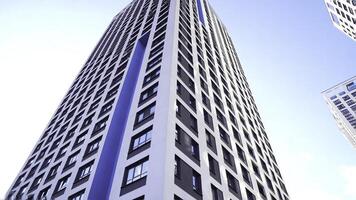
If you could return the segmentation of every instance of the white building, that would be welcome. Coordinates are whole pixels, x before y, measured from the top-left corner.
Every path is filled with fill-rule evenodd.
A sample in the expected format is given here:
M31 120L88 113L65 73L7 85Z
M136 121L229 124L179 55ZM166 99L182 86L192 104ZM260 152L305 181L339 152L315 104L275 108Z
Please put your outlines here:
M105 199L124 200L202 200L255 200L259 199L274 200L289 200L288 194L271 146L232 42L224 26L206 0L135 0L115 17L75 80L8 192L7 199L80 199L101 200Z
M326 5L330 14L330 16L335 27L336 27L341 31L343 32L351 38L356 41L356 0L325 0Z
M352 144L356 149L356 76L339 84L323 92L322 93L336 121L338 126L344 135Z

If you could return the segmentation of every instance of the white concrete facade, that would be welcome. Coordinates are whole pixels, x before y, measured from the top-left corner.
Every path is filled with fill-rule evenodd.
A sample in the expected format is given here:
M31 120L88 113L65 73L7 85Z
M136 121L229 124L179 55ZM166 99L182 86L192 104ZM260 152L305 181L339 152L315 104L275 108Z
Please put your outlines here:
M356 41L356 1L354 0L325 0L325 3L330 15L332 21L335 27L337 28L344 33L349 37L355 41Z
M333 116L336 121L339 128L343 134L350 142L356 149L356 76L349 79L330 88L330 89L326 90L322 93L325 100Z

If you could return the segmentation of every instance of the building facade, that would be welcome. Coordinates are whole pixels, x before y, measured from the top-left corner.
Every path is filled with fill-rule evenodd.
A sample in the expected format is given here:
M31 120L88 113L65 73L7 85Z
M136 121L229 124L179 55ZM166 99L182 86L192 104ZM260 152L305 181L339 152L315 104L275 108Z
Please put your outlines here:
M274 200L289 200L289 196L268 138L231 39L226 29L206 0L135 0L116 15L70 88L8 192L7 199L71 199L170 200L202 200L255 200L259 199Z
M350 141L354 148L356 148L356 76L341 83L340 83L333 87L327 90L322 93L324 98L327 103L329 108L335 119L339 128L345 137Z
M335 27L337 28L355 41L356 41L356 0L325 0L326 5L330 15L332 21Z

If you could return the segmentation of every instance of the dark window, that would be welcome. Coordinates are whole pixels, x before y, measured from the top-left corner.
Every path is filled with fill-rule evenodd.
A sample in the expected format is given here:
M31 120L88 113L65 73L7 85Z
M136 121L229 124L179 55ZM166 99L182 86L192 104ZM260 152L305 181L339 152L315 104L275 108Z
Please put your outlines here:
M215 138L211 133L206 130L206 136L207 146L215 153L217 153L216 149L216 145Z
M53 142L52 146L51 147L49 152L50 152L57 148L60 144L62 137L59 138Z
M192 186L193 190L197 192L199 194L201 194L201 178L200 174L193 170L192 181Z
M78 159L78 155L80 152L80 150L77 151L69 156L64 166L63 172L64 171L65 171L74 166L77 159Z
M49 166L49 165L51 162L52 158L54 154L52 154L46 158L45 159L42 164L40 170L42 170Z
M177 82L177 93L180 98L182 98L185 103L189 105L189 107L195 111L196 111L196 101L194 97L195 96L192 96L184 86L178 81Z
M91 137L93 137L102 131L106 129L104 128L106 128L109 117L110 116L107 116L105 117L96 123L93 129L93 131L91 135Z
M157 93L158 83L155 83L155 84L151 86L147 89L142 92L140 96L139 102L139 106L140 105L146 102L151 99L155 96L156 96Z
M205 106L210 110L211 110L211 107L209 98L202 92L201 95L202 93L202 101Z
M58 197L58 196L62 195L67 187L69 179L71 174L68 175L62 178L58 181L56 186L54 190L54 192L52 196L54 197Z
M78 136L77 137L73 145L72 149L74 149L78 147L79 146L84 143L86 135L88 132L88 130L85 131Z
M260 194L263 199L267 199L266 193L264 187L261 185L263 184L261 184L258 182L257 181L258 190Z
M190 90L191 92L195 93L195 86L194 82L182 68L178 65L177 72L177 74L180 79Z
M226 149L222 146L223 157L225 162L232 170L236 172L236 170L234 158L232 154Z
M231 174L227 171L226 170L227 184L228 182L229 191L233 193L234 195L238 197L238 199L241 199L241 195L239 183L237 179Z
M77 174L75 179L74 182L73 187L75 187L85 182L89 179L90 173L91 173L93 168L94 160L91 161L83 166L80 167Z
M246 188L246 192L247 200L256 200L256 198L254 194L247 189Z
M219 131L221 140L229 147L231 148L230 136L229 136L227 132L219 126Z
M80 191L70 196L69 196L68 200L84 200L84 197L85 189L84 189Z
M53 180L56 176L58 169L60 165L60 163L54 166L50 169L45 181L45 183L51 180Z
M160 67L158 67L158 68L149 73L144 77L143 86L143 87L147 85L159 77L160 73Z
M149 120L153 119L154 114L155 110L155 102L151 104L142 109L136 114L135 121L135 128L139 127L139 125L141 125L145 122L149 121Z
M253 187L251 178L248 170L242 165L241 164L241 169L243 178L246 183L252 187Z
M104 115L111 111L111 110L113 106L114 101L115 103L115 99L113 99L103 105L101 109L99 114L99 118Z
M66 153L69 147L69 144L71 143L68 143L66 144L61 147L57 156L56 159L57 160L63 157Z
M92 122L93 118L95 114L94 112L93 114L89 116L85 119L84 120L82 124L81 129L82 130L89 126Z
M35 178L29 190L29 191L33 191L33 190L37 189L41 182L43 178L44 174L44 173L40 175Z
M99 137L93 141L89 143L87 147L86 148L83 158L84 159L85 159L93 155L98 151L100 142L102 138L102 136Z
M220 183L221 182L220 173L219 164L209 153L208 155L208 159L210 175Z
M38 200L46 200L48 195L48 192L51 186L49 186L39 192L38 196L37 197Z
M203 110L204 118L204 122L205 122L207 126L213 130L214 130L213 125L213 120L211 115L204 109Z
M240 160L247 164L247 162L245 154L242 148L237 144L236 143L236 147L238 155Z
M178 119L194 133L197 134L197 121L195 117L178 101L176 101L176 114Z
M220 190L212 184L211 183L212 196L212 200L224 200L222 191Z

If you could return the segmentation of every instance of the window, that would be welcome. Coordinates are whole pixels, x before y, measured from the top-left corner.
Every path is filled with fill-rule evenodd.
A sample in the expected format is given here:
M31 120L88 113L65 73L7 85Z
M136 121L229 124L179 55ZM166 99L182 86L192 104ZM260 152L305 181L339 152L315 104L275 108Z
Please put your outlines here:
M136 115L135 121L135 125L134 126L136 127L141 124L145 121L152 119L154 115L155 109L155 102L151 104L139 111Z
M14 188L21 184L21 182L25 180L25 178L26 172L24 173L18 177L13 187Z
M189 107L195 111L196 111L196 101L194 97L195 96L192 96L184 86L178 81L177 82L177 93L180 98L187 104L189 105Z
M107 122L109 118L109 116L106 116L95 124L93 131L91 135L91 137L93 137L102 131L106 128Z
M65 190L67 186L70 176L70 174L62 178L58 181L56 186L54 190L54 195L52 196L58 196L64 193Z
M150 99L151 99L155 96L156 96L157 93L158 83L156 83L150 87L142 92L140 96L139 102L139 106L140 105L146 102Z
M75 187L84 182L88 180L93 167L94 161L93 159L92 161L91 161L83 166L80 167L77 174L74 182L74 186L72 187Z
M195 93L195 86L194 82L182 68L178 65L177 71L177 75L184 84L189 88L192 93Z
M53 154L49 156L43 161L41 168L41 170L42 170L47 167L48 167L51 161L54 154Z
M227 184L228 182L229 191L231 192L240 199L241 199L241 194L238 180L232 175L227 171L226 170Z
M25 185L19 189L17 196L17 197L21 197L18 199L22 199L20 198L24 195L28 188L28 184Z
M205 106L210 110L211 110L211 107L209 98L202 92L201 91L202 97L202 101Z
M199 153L199 144L191 137L180 127L177 125L176 124L175 135L176 142L175 144L178 149L179 149L186 155L199 165L200 156Z
M252 187L253 187L251 178L248 170L242 165L241 164L241 169L243 178L246 183Z
M267 199L266 193L264 187L261 185L263 184L261 184L258 182L257 181L258 190L260 194L260 195L263 199Z
M133 151L146 144L150 142L151 140L152 130L152 126L148 127L150 128L147 128L134 136L131 140L130 151Z
M215 154L216 152L216 145L215 138L211 133L206 130L206 139L207 145Z
M229 136L227 132L219 126L219 131L221 140L229 147L231 148L230 136Z
M200 194L201 192L201 179L200 174L193 170L192 181L192 186L193 190Z
M69 196L68 200L84 200L84 196L85 190L86 189L82 190L70 196Z
M246 188L246 192L247 200L256 200L256 198L254 194L247 189Z
M85 131L78 136L75 141L73 145L73 148L71 149L74 149L78 147L79 146L84 143L86 134L88 133L88 130Z
M144 77L143 86L143 87L147 85L153 81L154 80L158 78L160 74L160 67L158 67L158 68L154 70L148 74Z
M80 152L80 150L78 150L78 151L70 155L67 160L64 166L64 171L74 166L76 161L78 157L78 155Z
M33 191L33 190L37 189L41 182L43 178L44 174L44 173L35 178L29 190L29 191Z
M85 119L84 120L82 124L81 129L82 130L89 126L92 122L93 118L95 114L94 112L93 114L89 116Z
M39 166L39 164L38 164L33 167L31 169L26 178L27 179L31 178L35 173L37 169Z
M56 160L57 160L63 157L66 153L68 149L70 143L68 143L62 147L61 148L59 151L58 156L57 154Z
M174 200L183 200L183 199L176 195L174 195Z
M245 163L246 165L247 163L247 162L245 154L242 148L237 144L236 143L237 154L238 152L239 159Z
M98 151L100 142L102 138L102 136L99 137L93 141L89 143L85 151L83 159L85 159L96 153Z
M148 157L145 158L137 163L134 164L130 166L125 169L125 178L124 185L127 185L132 183L147 176L147 169Z
M60 144L62 137L59 138L53 142L53 143L50 149L50 152L57 148Z
M212 200L224 200L222 191L220 190L212 184L211 183L212 198Z
M51 186L49 186L39 192L37 199L40 200L47 200L47 194Z
M197 121L195 117L177 100L176 103L176 114L179 120L192 131L193 131L194 134L197 134Z
M203 108L204 120L207 126L213 130L214 130L213 125L213 120L210 114L204 109Z
M113 99L103 105L100 111L99 116L100 117L108 113L112 108L115 101L115 99Z
M174 171L175 176L179 178L180 176L180 158L176 156L175 156Z
M61 163L60 163L56 165L51 168L49 172L45 181L45 183L55 178L56 175L59 167Z
M254 162L250 162L252 163L253 170L256 176L260 178L261 180L261 175L259 169L259 168Z
M222 146L223 157L226 164L228 164L228 165L232 170L236 171L234 158L233 157L231 153Z

